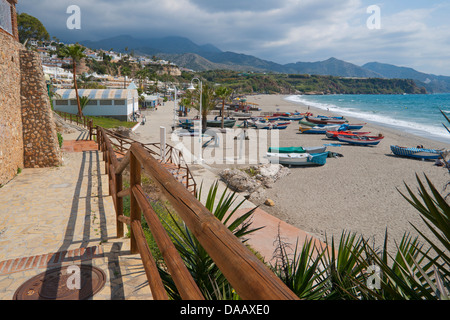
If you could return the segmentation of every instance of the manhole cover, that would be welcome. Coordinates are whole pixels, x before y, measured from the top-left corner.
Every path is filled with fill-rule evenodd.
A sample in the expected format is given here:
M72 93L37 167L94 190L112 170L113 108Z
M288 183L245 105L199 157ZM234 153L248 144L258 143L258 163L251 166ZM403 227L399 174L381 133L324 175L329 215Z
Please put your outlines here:
M87 265L82 265L68 270L69 266L54 269L40 274L30 279L20 286L14 295L14 300L84 300L90 298L102 289L106 281L106 277L104 272L98 268Z

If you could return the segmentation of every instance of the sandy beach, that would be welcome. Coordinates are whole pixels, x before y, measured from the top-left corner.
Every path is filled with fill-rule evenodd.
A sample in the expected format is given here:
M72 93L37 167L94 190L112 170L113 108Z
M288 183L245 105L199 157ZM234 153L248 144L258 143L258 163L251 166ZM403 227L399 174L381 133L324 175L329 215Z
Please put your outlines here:
M379 145L374 147L353 146L342 143L340 147L327 147L329 151L340 153L343 157L329 158L325 166L319 167L290 167L291 174L276 182L272 188L266 190L266 196L276 202L274 207L264 206L264 210L286 222L317 237L322 240L333 237L339 239L343 231L356 233L373 239L377 245L382 245L387 229L389 237L389 247L393 248L395 241L399 241L405 233L418 234L410 224L418 226L422 230L427 230L418 213L402 196L397 189L406 194L405 183L417 191L416 173L424 180L425 173L439 190L443 190L449 178L446 169L435 166L433 161L425 161L396 157L391 152L390 145L413 146L421 145L431 148L449 148L445 144L367 123L362 130L376 135L382 133L385 137ZM314 114L333 115L328 112L285 100L285 96L272 95L248 96L248 102L257 103L263 111L305 112L309 111ZM325 135L315 135L299 134L299 124L293 122L287 130L280 131L280 147L301 146L318 146L329 143L340 143L333 140L327 139ZM349 123L365 123L364 121L348 118Z
M340 147L334 146L328 147L328 151L339 153L342 157L328 158L326 165L319 167L290 167L290 174L282 178L265 191L263 197L251 201L256 205L260 205L262 209L277 218L322 240L333 238L339 240L343 232L354 232L374 241L377 246L383 245L386 229L389 237L389 248L392 250L405 233L418 234L410 224L418 226L422 230L427 230L422 221L418 212L403 198L398 189L406 194L405 183L417 191L416 173L424 180L425 173L439 190L443 189L448 180L448 174L446 169L434 165L434 161L423 161L396 157L391 153L390 145L415 146L420 145L431 148L449 148L444 143L411 135L389 128L368 123L361 130L376 135L380 133L386 136L379 145L372 147L353 146L342 143ZM147 114L148 123L135 131L143 142L159 142L159 126L166 125L168 139L172 139L170 125L173 121L173 102L168 102L158 110ZM256 95L246 97L249 102L256 103L262 112L308 112L324 115L332 115L328 112L285 100L286 96L278 95ZM301 146L306 147L320 146L331 143L339 144L339 141L327 139L325 135L300 134L298 122L293 122L287 129L279 131L279 147ZM216 174L225 168L240 167L248 167L248 164L237 165L210 163L205 167ZM264 205L265 199L271 199L276 203L273 207ZM366 123L362 120L347 118L350 123ZM217 153L217 147L215 151L204 149L204 154ZM235 149L239 149L237 141L233 141ZM246 141L246 151L250 147ZM221 148L230 149L223 144ZM195 111L189 117L197 115Z

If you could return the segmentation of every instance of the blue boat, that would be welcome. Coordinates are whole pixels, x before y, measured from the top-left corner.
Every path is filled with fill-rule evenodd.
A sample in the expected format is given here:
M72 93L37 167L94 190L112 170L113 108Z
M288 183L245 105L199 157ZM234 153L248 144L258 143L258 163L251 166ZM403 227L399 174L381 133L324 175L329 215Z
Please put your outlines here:
M401 147L397 145L392 145L390 146L392 153L398 156L418 159L431 160L435 160L441 157L442 157L442 152L441 150L421 148L411 148Z

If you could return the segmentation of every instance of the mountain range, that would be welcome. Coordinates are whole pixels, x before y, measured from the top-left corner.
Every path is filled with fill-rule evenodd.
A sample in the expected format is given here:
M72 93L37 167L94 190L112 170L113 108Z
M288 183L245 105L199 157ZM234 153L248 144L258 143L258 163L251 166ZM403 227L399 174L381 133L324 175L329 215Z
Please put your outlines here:
M370 62L360 66L331 57L325 61L309 62L300 62L285 64L280 64L249 55L221 50L212 44L199 45L184 37L173 37L138 39L128 35L122 35L98 41L84 41L80 43L92 49L101 49L108 50L112 49L117 52L134 51L135 54L154 56L173 62L179 66L197 71L227 69L237 71L270 72L274 73L326 75L340 77L397 79L413 79L417 85L425 87L428 93L437 93L450 92L450 77L423 73L410 68L375 62Z

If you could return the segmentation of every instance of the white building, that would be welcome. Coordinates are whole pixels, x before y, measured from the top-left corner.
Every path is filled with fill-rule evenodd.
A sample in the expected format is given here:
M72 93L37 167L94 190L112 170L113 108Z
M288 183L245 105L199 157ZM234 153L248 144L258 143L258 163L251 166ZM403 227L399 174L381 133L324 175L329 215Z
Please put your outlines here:
M133 89L78 89L79 97L86 96L90 99L83 110L83 114L87 116L98 116L115 118L124 121L135 121L133 118L134 113L139 110L139 99L137 90ZM54 98L54 110L74 114L78 114L78 110L75 91L74 89L61 89L56 91L56 94Z

